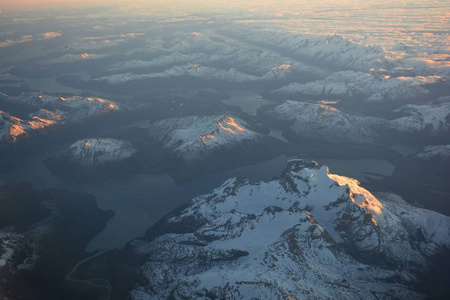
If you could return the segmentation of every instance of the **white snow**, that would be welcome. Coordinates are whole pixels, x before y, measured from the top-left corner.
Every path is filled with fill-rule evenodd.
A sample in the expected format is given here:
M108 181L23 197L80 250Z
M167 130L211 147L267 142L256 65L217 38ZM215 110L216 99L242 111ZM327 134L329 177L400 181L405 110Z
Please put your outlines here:
M290 32L263 30L248 28L242 28L235 26L227 30L234 36L245 41L279 49L314 62L324 64L338 68L366 71L372 68L389 67L392 63L387 59L385 50L381 46L360 44L344 37L336 35L324 36L316 36L295 34Z
M57 160L68 160L82 166L93 166L100 165L112 162L119 162L130 157L137 152L136 150L130 141L108 138L87 138L76 142L67 149L59 153L56 157Z
M198 64L187 64L183 65L174 66L162 72L156 73L141 74L129 73L122 73L101 77L94 80L99 81L105 81L111 84L116 84L131 81L155 78L167 78L183 76L188 76L199 77L205 79L215 79L233 82L252 81L258 78L254 76L245 74L233 68L225 69L218 69Z
M229 180L210 194L194 198L186 209L169 219L168 224L192 227L193 233L163 235L146 244L136 247L135 252L148 258L141 268L141 273L147 281L147 285L136 287L131 294L133 299L166 298L169 294L180 298L194 294L200 297L210 295L250 299L254 297L279 298L288 295L307 298L313 295L318 299L334 298L357 299L375 299L379 297L417 298L422 296L409 289L408 282L417 280L414 274L425 266L427 257L450 247L450 218L437 213L413 207L396 195L382 194L375 196L360 186L356 180L329 173L327 168L297 160L289 161L281 179L255 183L235 178ZM347 252L348 247L361 256L391 263L396 267L388 269L376 265L366 265ZM395 283L387 283L394 277L398 278Z
M282 104L277 106L268 112L269 116L281 121L292 121L290 128L295 134L301 137L323 139L329 142L337 142L350 141L356 143L376 143L379 131L385 127L386 120L373 117L355 116L346 114L331 106L321 104L304 102L291 101L287 101Z
M245 143L255 143L261 139L261 135L251 130L244 120L230 115L214 115L210 116L192 116L161 120L150 126L149 131L151 136L162 142L165 148L169 150L176 156L186 161L194 161L201 160L225 147L230 150L234 147L238 148Z
M27 136L27 134L37 130L42 130L47 127L60 125L66 123L72 123L79 122L88 118L114 111L119 110L119 106L115 103L109 100L97 97L67 96L69 97L58 96L54 96L39 92L27 92L17 96L5 97L5 100L18 104L34 107L39 110L29 114L29 120L23 120L0 110L0 141L9 140L9 142L15 142L18 138Z
M390 76L372 75L368 73L351 71L341 71L332 74L324 79L301 84L297 83L292 83L274 91L276 93L288 95L293 94L300 94L309 96L334 97L340 98L351 97L358 97L367 102L375 102L392 101L408 99L414 99L425 96L430 93L422 85L436 82L443 78L439 76L428 76L406 77L391 78Z
M17 141L17 139L28 135L28 133L41 130L47 127L52 126L56 123L51 120L43 119L38 117L34 117L30 120L24 120L20 119L0 110L0 142L13 143Z
M444 102L444 103L425 105L418 105L408 104L396 110L399 113L403 114L404 116L389 122L391 126L400 132L409 133L427 133L433 136L445 135L449 133L450 129L450 102Z
M424 151L417 154L413 156L416 158L428 160L431 159L438 159L445 160L450 159L450 145L440 145L438 146L427 146L422 150Z

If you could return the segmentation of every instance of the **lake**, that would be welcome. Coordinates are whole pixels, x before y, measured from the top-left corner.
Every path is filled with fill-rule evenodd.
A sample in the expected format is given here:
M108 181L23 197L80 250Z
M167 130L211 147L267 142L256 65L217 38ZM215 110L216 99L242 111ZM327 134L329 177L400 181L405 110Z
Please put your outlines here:
M234 106L241 108L241 110L249 115L253 116L257 116L257 110L261 107L265 105L271 104L275 104L276 102L264 99L258 93L246 90L234 90L226 92L232 96L228 99L222 101L224 104Z
M236 177L248 178L252 181L268 180L275 176L279 176L288 159L293 158L281 155L273 159L232 169L206 176L197 178L187 183L177 185L171 177L166 174L155 175L141 174L106 180L101 182L84 184L67 183L57 178L47 170L42 161L47 157L57 152L68 145L63 145L50 151L30 157L26 165L21 169L8 173L0 174L0 178L31 182L34 188L40 189L51 188L62 188L74 191L89 193L95 196L99 208L106 210L114 210L115 216L107 222L105 229L92 239L86 249L88 251L113 249L123 247L127 242L143 236L149 227L177 207L185 203L197 195L209 193L229 178ZM320 163L328 165L332 173L353 177L363 182L369 172L386 176L391 174L394 168L388 161L376 159L360 159L354 160L332 159L321 159Z

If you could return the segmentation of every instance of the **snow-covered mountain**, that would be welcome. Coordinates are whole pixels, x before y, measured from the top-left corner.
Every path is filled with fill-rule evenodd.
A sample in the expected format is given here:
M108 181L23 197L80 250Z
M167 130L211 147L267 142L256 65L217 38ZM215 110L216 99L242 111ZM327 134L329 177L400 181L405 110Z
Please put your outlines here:
M170 68L162 72L145 74L123 73L106 76L95 79L97 81L105 81L111 84L126 83L124 82L154 78L166 78L186 76L198 77L204 79L214 79L229 82L242 82L256 80L257 77L240 72L234 68L220 69L199 65L201 64L188 64L186 65L178 65Z
M23 120L17 117L11 115L5 112L0 110L0 143L12 143L16 142L18 138L26 137L30 133L37 130L41 130L47 127L55 125L55 121L47 119L41 118L38 116L33 116L31 120Z
M327 141L333 143L342 143L351 142L359 144L376 143L379 136L379 131L385 126L386 120L373 117L354 116L346 114L331 106L317 103L291 101L287 101L282 104L275 107L265 113L269 118L283 122L288 121L293 123L289 127L295 135L301 138L310 138Z
M54 96L38 92L27 92L17 96L2 95L4 100L17 104L28 106L38 110L29 114L29 119L25 120L12 116L6 112L0 111L0 141L6 141L13 142L17 141L18 137L24 137L28 134L36 130L41 130L47 127L70 123L78 122L113 111L119 110L119 106L114 102L102 98L94 97L70 96L71 97Z
M172 155L186 162L191 163L203 161L208 158L212 158L216 156L222 156L227 153L238 153L246 150L246 146L258 144L262 139L262 135L252 130L246 122L240 118L229 115L213 115L211 116L192 116L161 120L150 126L149 131L150 135L157 140L162 143L163 147L172 153Z
M400 73L404 72L410 75L442 75L448 77L449 71L449 64L438 56L425 50L431 45L413 45L406 42L389 42L385 43L378 41L376 45L361 37L353 37L337 35L326 35L300 34L297 28L294 32L273 27L267 28L250 24L241 24L228 26L219 30L223 35L231 37L249 45L270 49L275 49L292 57L307 61L314 65L321 65L332 70L374 71Z
M99 36L95 37L86 37L78 39L74 39L69 43L64 45L64 47L62 50L63 53L83 53L96 51L100 52L101 51L105 52L107 50L112 51L117 49L118 47L123 46L132 41L143 33L130 33L124 33L112 35Z
M281 64L268 69L271 65L266 62L262 62L257 66L251 66L250 68L260 68L264 73L260 76L251 75L238 70L234 67L218 68L208 66L197 63L191 63L180 65L176 65L161 72L143 74L127 73L121 73L99 77L94 79L96 81L105 81L111 84L125 83L131 81L158 78L167 78L185 76L190 76L208 80L211 79L229 82L246 82L260 80L278 80L287 79L295 73L307 73L317 77L321 72L311 67L296 64L293 66L289 64ZM129 61L124 64L115 67L115 70L145 68L157 65L161 62L133 61ZM191 60L194 61L208 61L211 59L207 59ZM252 57L252 60L259 62L260 61ZM248 63L245 68L249 68Z
M351 71L341 71L332 74L324 79L310 82L302 84L298 83L292 83L274 91L273 93L283 95L293 95L297 94L316 97L353 98L359 98L364 101L369 102L384 102L389 101L394 102L404 100L418 99L431 93L422 86L427 84L434 83L443 78L439 76L396 77L398 78L391 78L390 76L372 75L368 73Z
M295 56L299 58L308 60L314 64L325 65L339 69L363 71L368 71L373 68L377 69L381 68L388 69L392 66L392 61L387 57L387 53L381 46L358 43L347 38L338 35L322 36L301 35L289 32L245 28L244 24L242 27L238 26L234 26L220 32L246 42L270 48L275 48Z
M192 32L188 33L184 32L177 32L169 36L167 36L165 40L165 47L169 52L190 53L197 52L210 53L227 54L231 53L236 50L235 46L228 47L224 47L224 42L219 40L212 40L207 33L197 32Z
M285 64L278 66L274 67L268 72L264 75L264 78L271 80L283 79L287 79L291 76L294 71L294 69L293 65L289 64ZM298 66L297 66L297 68L302 68Z
M424 105L416 105L410 104L403 106L396 110L396 112L405 115L394 120L390 121L390 125L396 130L402 133L419 134L428 134L432 136L446 136L450 131L450 102L443 102L443 103Z
M194 53L184 54L176 52L165 55L161 55L157 57L150 61L140 60L136 59L124 61L117 63L111 66L110 71L124 71L143 68L148 68L157 67L168 66L176 64L183 64L200 63L204 63L208 55L204 53Z
M107 57L109 55L107 54L99 54L84 52L85 53L75 54L66 54L59 57L46 60L45 60L39 63L45 65L59 64L74 63L82 61L91 60L95 60Z
M22 94L19 96L6 97L6 100L16 104L21 104L53 111L55 114L59 111L70 112L69 120L83 119L91 116L98 115L113 110L118 110L119 108L118 104L112 101L98 97L70 96L54 96L39 92L27 92Z
M314 67L280 55L269 51L263 51L230 44L223 41L213 52L205 49L198 49L199 52L174 51L174 49L165 49L165 51L151 60L146 60L134 59L120 62L111 66L109 72L133 71L138 69L164 67L169 69L175 66L198 65L211 66L221 66L220 69L234 68L241 69L250 70L252 74L260 74L260 79L279 79L279 75L283 74L282 78L285 79L293 73L308 73L316 76L324 74L320 68ZM214 43L210 35L209 39L203 39L202 42L209 46ZM181 39L180 43L186 43L186 37L182 36L177 39ZM163 76L164 72L159 75Z
M441 103L426 105L405 105L394 111L401 115L397 118L391 120L368 116L362 116L346 114L331 106L318 103L291 101L287 101L282 104L275 107L265 112L264 115L275 121L286 122L292 122L289 128L295 135L301 138L321 140L334 143L350 142L360 144L373 144L382 142L381 138L385 135L394 134L400 135L409 134L414 136L421 135L429 135L432 137L445 137L450 131L450 102Z
M155 49L151 50L151 59L145 53L133 54L126 60L117 62L109 67L104 76L92 78L93 81L105 81L112 85L131 81L156 78L169 78L183 76L190 76L205 79L213 79L228 82L245 82L258 80L262 81L273 80L286 80L300 76L307 76L311 78L324 78L327 73L321 68L284 56L269 49L258 49L231 39L225 39L214 32L210 31L202 33L198 32L190 33L175 33L165 38L165 42L160 45L155 54Z
M450 145L441 145L439 146L426 146L423 150L423 152L418 153L414 155L414 159L415 158L426 160L435 160L433 159L440 160L449 160L450 158Z
M411 287L418 279L417 275L424 269L430 256L440 253L450 247L450 218L433 212L411 206L394 194L381 194L376 197L358 184L357 180L329 173L327 167L298 160L290 160L280 178L264 182L252 183L244 179L232 178L210 194L196 197L182 210L174 213L148 231L148 241L136 246L134 252L146 259L140 268L142 280L131 293L133 299L191 298L193 294L196 298L273 299L416 299L424 297Z
M86 138L73 143L70 147L45 160L46 167L55 174L64 179L69 181L80 182L91 182L132 173L139 171L139 164L136 164L135 156L138 151L134 144L131 141L111 138Z
M87 138L76 142L66 149L56 155L55 160L80 166L93 167L105 165L109 163L117 163L129 158L137 151L130 141L110 138Z

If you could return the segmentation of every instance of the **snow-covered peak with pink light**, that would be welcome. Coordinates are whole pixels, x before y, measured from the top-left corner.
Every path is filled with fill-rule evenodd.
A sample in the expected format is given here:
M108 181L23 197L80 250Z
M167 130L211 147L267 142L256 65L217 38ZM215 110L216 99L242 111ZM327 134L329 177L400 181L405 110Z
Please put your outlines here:
M146 260L139 269L143 280L131 293L133 299L146 299L174 297L181 298L194 294L200 297L208 297L250 299L254 297L272 299L282 298L287 296L301 298L315 297L319 299L342 298L348 299L407 298L418 298L423 297L409 285L419 279L415 275L424 268L430 255L439 254L450 246L450 218L437 213L413 207L396 195L388 194L374 195L360 186L356 180L328 173L328 167L293 159L288 163L280 178L268 181L253 183L244 179L232 178L209 194L194 198L186 208L173 214L153 229L158 232L167 232L136 247L135 252Z

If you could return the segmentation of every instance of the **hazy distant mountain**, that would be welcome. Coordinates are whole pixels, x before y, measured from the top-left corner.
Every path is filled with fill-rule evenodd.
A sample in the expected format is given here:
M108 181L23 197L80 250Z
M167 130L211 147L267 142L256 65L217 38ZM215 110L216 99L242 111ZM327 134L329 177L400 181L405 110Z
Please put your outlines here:
M405 77L391 78L390 76L376 75L361 72L347 71L343 71L334 73L322 80L314 81L302 84L296 83L292 83L279 89L274 91L274 93L287 96L302 95L312 97L323 97L321 98L333 97L337 99L356 99L370 103L380 103L385 102L400 103L418 101L422 98L430 94L430 92L424 86L431 83L434 83L442 79L440 76L431 76L425 77L421 76L413 77Z
M274 48L287 53L297 58L306 60L333 69L345 69L361 71L367 71L373 68L383 68L388 69L392 66L392 62L385 57L386 53L382 47L374 45L368 45L356 43L350 39L338 35L320 36L316 36L296 34L289 32L276 32L268 30L241 27L237 26L221 31L225 34L239 39L248 43Z

